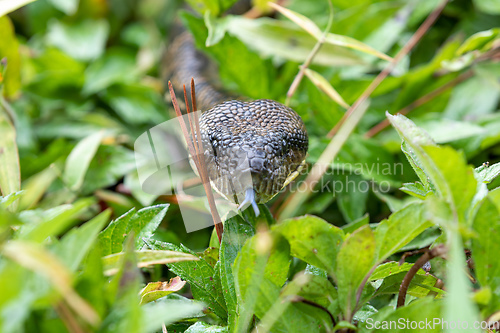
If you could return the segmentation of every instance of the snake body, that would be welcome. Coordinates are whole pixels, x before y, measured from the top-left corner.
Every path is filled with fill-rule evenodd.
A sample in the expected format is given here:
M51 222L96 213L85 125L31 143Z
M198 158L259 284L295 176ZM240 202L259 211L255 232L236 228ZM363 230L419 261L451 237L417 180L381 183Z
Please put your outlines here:
M212 187L226 198L242 207L247 204L251 204L258 215L257 203L264 203L268 201L297 176L305 162L308 146L308 135L303 121L294 110L276 101L265 99L250 101L234 100L214 87L207 69L210 68L208 59L195 48L191 35L187 32L183 32L172 41L166 54L164 73L164 77L171 81L176 90L182 91L182 85L190 82L191 78L195 78L198 109L205 110L200 117L200 129L206 163Z

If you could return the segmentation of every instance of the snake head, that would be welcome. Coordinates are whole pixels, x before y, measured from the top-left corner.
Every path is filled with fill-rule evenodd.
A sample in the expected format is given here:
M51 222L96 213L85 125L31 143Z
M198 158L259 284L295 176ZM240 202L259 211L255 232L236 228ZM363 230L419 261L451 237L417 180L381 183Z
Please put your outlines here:
M304 125L297 113L290 108L280 103L270 100L258 100L250 102L232 100L221 103L202 113L200 120L200 128L204 150L205 159L212 186L229 200L241 205L251 203L257 213L257 203L265 203L273 197L297 175L304 163L308 147L308 136Z

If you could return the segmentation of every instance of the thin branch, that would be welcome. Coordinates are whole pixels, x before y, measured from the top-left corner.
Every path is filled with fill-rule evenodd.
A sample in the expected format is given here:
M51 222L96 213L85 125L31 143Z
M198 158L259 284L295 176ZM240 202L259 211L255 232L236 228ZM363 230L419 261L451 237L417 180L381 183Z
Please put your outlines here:
M443 256L447 251L445 245L439 245L427 251L418 259L407 273L404 278L400 286L399 291L397 305L398 308L405 305L406 295L410 284L412 280L417 273L419 269L423 267L425 263L436 257Z
M369 97L380 84L392 71L395 67L415 46L434 23L437 19L448 2L448 0L443 0L439 7L434 10L426 19L413 35L410 39L396 55L390 63L377 76L366 89L362 94L345 114L343 117L327 135L328 138L332 138L349 116L365 101L366 101Z
M191 155L199 174L207 196L211 214L213 219L219 242L220 243L222 239L223 227L220 217L216 208L215 200L210 186L210 182L207 171L202 147L200 130L199 125L199 121L195 109L196 103L194 87L194 79L191 79L191 93L193 108L193 112L190 111L186 90L184 85L184 94L188 115L188 120L190 124L191 132L191 138L190 136L181 111L178 104L174 90L170 81L168 82L169 90L171 97L173 106L180 124L183 135L187 143L189 152Z
M396 114L400 114L405 115L414 109L427 103L453 87L473 76L474 72L470 70L463 73L452 80L423 96L396 112ZM385 119L373 127L365 134L365 137L369 138L374 136L389 126L390 122L386 119Z
M300 66L299 72L294 79L287 93L287 96L285 104L288 106L292 97L299 85L304 75L306 70L309 66L316 55L319 51L321 47L324 43L333 23L333 6L330 0L328 0L329 7L330 11L330 14L326 29L325 30L306 59L303 65Z

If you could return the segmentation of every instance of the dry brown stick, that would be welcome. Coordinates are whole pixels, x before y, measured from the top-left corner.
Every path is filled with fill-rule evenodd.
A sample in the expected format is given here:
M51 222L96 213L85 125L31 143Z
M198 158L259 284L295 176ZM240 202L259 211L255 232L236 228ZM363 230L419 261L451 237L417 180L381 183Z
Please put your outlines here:
M195 152L195 155L192 155L198 170L199 170L201 166L200 161L198 158L200 155L201 151L200 147L197 142L195 135L194 136L195 131L195 127L194 123L195 123L194 117L190 109L185 85L183 85L184 98L186 107L187 116L191 132L191 139L192 139Z
M199 157L199 163L201 167L200 174L204 174L202 179L204 188L207 195L208 200L210 208L214 221L215 227L219 242L220 243L222 239L223 229L223 225L216 207L215 200L211 189L209 177L207 172L207 168L204 157L203 151L203 147L201 139L201 133L199 123L198 114L196 111L196 106L195 87L194 80L192 77L191 82L192 108L194 113L194 119L196 132L195 136L193 132L193 140L198 146L201 153L198 157Z
M345 121L362 103L366 101L373 92L380 84L392 71L400 60L409 53L434 23L437 19L448 2L448 0L443 0L443 2L431 13L403 47L396 55L390 63L376 77L365 90L362 94L348 110L342 118L327 135L328 138L332 138L337 132L340 127Z
M446 252L446 247L442 244L427 251L418 259L407 273L404 278L400 286L399 291L397 303L398 308L405 305L406 295L410 284L413 278L416 274L420 268L422 268L425 263L436 257L443 256Z
M195 152L192 141L190 139L186 125L183 119L183 116L178 105L177 99L171 83L169 80L168 84L172 102L175 112L180 124L183 135L187 143L189 152L193 154ZM198 162L194 159L193 159L196 164ZM198 165L195 166L198 168Z
M396 114L400 114L405 115L414 109L432 100L451 88L473 76L474 72L470 70L463 73L452 80L423 96L396 112ZM369 138L374 136L388 127L391 123L387 120L389 119L385 119L370 129L365 135L365 137Z
M198 150L194 148L195 141L198 146L198 141L192 132L192 137L190 137L180 109L171 83L169 80L168 84L173 106L181 127L183 134L188 146L188 149L192 157L201 179L207 196L210 209L219 241L219 243L221 242L223 229L222 223L216 207L208 176L204 159L199 156L196 152ZM184 92L187 108L189 112L189 107L187 101L187 94L184 86ZM192 129L194 128L191 123L190 117L190 111L187 115ZM199 126L195 125L195 126L198 131L198 138L200 138L199 130ZM194 122L199 121L196 118Z

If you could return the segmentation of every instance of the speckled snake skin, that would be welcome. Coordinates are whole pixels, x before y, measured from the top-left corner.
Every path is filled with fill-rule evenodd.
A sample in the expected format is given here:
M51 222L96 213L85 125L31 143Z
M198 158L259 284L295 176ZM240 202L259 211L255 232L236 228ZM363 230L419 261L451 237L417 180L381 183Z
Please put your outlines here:
M212 187L229 200L242 206L250 203L258 215L257 203L264 203L268 201L297 176L304 163L308 148L308 135L302 119L294 110L273 100L260 100L248 101L232 100L212 86L208 72L208 59L195 49L191 35L184 31L170 44L163 63L164 78L171 81L175 90L182 91L182 85L190 82L192 76L195 80L198 109L203 111L200 120L200 128L204 150L204 154Z

